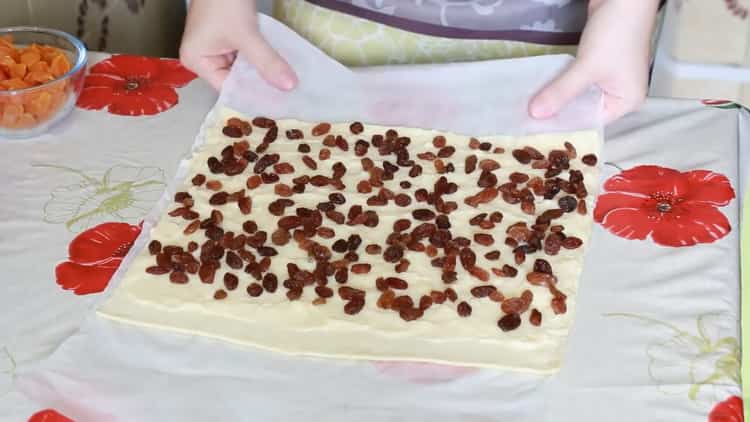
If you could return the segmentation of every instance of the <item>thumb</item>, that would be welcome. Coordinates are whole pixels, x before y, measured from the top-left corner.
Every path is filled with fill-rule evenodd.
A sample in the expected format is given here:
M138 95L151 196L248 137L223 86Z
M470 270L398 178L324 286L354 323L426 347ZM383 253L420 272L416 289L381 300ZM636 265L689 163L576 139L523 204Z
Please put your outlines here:
M296 87L298 80L297 76L290 66L271 46L262 36L258 31L249 34L250 38L243 44L237 46L239 53L245 57L256 69L262 78L272 85L282 90L290 90Z
M581 60L575 60L565 71L536 94L529 104L529 112L532 117L539 119L549 118L557 114L578 95L586 89L592 82L586 66Z

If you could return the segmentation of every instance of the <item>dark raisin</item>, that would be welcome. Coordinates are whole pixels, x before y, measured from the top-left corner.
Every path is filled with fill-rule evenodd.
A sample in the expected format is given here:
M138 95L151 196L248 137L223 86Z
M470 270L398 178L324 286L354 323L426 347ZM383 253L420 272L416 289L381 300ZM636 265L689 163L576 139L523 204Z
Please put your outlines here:
M225 273L224 278L223 277L224 284L227 290L233 290L237 288L239 281L238 277L235 275L231 273Z
M470 316L472 312L472 308L471 307L467 302L463 301L458 304L457 309L458 315L461 317L466 317Z
M594 166L596 165L598 160L596 155L592 154L586 154L588 155L584 155L581 159L583 163L589 166Z
M518 149L517 149L512 151L513 156L519 163L524 164L529 164L531 161L531 155L526 150Z
M571 212L576 210L577 206L577 201L575 197L569 196L564 196L558 200L558 204L561 210L565 212Z
M498 326L501 330L505 332L514 330L518 328L521 324L521 320L520 315L515 313L511 314L507 314L498 321Z
M255 282L248 286L246 290L248 294L252 297L257 297L261 295L263 291L263 288L259 283Z

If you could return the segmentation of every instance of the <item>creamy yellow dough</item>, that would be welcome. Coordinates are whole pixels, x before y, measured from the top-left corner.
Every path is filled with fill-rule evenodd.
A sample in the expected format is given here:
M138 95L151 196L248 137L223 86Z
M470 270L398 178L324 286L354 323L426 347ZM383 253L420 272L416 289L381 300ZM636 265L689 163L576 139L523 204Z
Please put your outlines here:
M430 307L421 319L406 322L395 312L376 307L375 277L397 276L409 282L408 292L417 303L421 295L448 287L441 280L440 269L432 267L425 253L404 252L411 264L407 272L399 274L382 257L365 254L364 247L371 243L384 244L394 221L423 206L414 201L406 208L393 206L369 207L364 203L369 195L356 193L356 183L367 177L353 151L355 139L369 140L372 134L386 132L386 128L366 124L364 133L351 136L348 123L334 124L331 132L343 134L351 144L348 153L332 148L332 157L324 162L317 159L323 137L311 137L312 123L287 120L278 122L279 138L269 149L297 168L295 174L281 175L281 181L291 185L291 179L304 173L330 175L332 165L340 161L347 166L344 214L353 203L377 210L381 223L374 229L336 224L324 217L323 225L335 229L335 238L315 240L330 247L334 240L358 233L364 241L358 251L361 261L373 265L370 274L350 277L348 285L367 291L366 303L361 312L353 316L343 313L344 301L336 295L320 306L310 303L317 297L311 287L306 288L299 301L289 302L281 285L286 276L286 263L291 262L310 270L315 266L293 241L278 249L270 270L279 276L279 289L273 294L266 292L254 299L245 289L255 279L240 270L232 271L240 277L240 285L223 300L212 299L215 291L222 287L223 265L212 284L204 284L193 274L187 284L171 284L166 275L154 276L144 271L155 262L145 246L132 262L119 285L98 311L101 316L124 322L217 338L291 354L360 359L424 361L546 373L560 369L565 343L572 322L584 250L590 236L594 200L598 185L598 168L583 165L579 159L586 154L599 154L601 139L597 131L548 134L518 137L497 136L480 139L506 149L504 154L468 149L469 136L441 133L457 151L449 161L455 164L455 172L447 175L460 189L448 198L457 202L460 207L450 215L453 235L471 238L479 230L467 223L475 214L500 210L504 215L503 221L490 231L496 239L491 248L472 243L478 266L488 269L508 263L520 270L515 278L491 277L490 281L507 297L517 296L529 288L535 296L531 307L543 313L541 327L529 324L529 311L523 314L520 328L505 333L498 328L500 305L486 298L474 298L468 290L482 284L457 265L458 281L450 285L461 299ZM532 145L546 155L551 149L562 149L566 141L576 146L579 158L571 161L571 167L582 171L588 192L588 214L568 213L552 224L564 224L566 234L584 239L584 249L562 250L556 257L536 252L520 266L514 265L512 249L504 244L506 227L521 220L534 225L535 216L523 215L519 206L506 204L500 197L476 209L464 204L463 198L480 190L476 185L477 173L465 175L464 158L471 154L498 161L502 167L494 172L502 184L514 170L541 176L543 171L519 164L510 153L513 149ZM205 142L195 151L186 180L175 191L188 191L195 200L194 208L204 219L211 210L207 198L214 193L189 181L196 172L221 181L226 192L233 192L245 188L245 181L252 172L252 163L241 176L211 175L205 162L233 141L220 132L227 117L244 117L230 110L222 110L216 126L207 128ZM242 223L250 218L271 236L277 218L268 213L268 204L277 198L270 184L249 192L253 202L252 214L244 217L236 206L222 206L224 230L242 234ZM415 159L418 152L436 151L431 142L437 131L394 127L401 136L411 137L411 157L424 166L423 176L411 179L403 168L385 186L398 193L400 180L412 181L411 193L422 186L430 191L437 176L432 164ZM567 314L555 315L550 306L551 295L547 288L528 284L525 275L532 270L534 258L548 259L558 278L558 289L567 295ZM188 222L165 214L175 206L171 203L149 235L163 244L185 244L191 239L201 244L206 238L201 230L187 236L182 233ZM292 196L296 206L313 208L333 191L330 187L316 188L309 185L304 194ZM307 170L296 147L301 141L309 144L319 167L314 173ZM546 209L556 208L559 195L553 200L536 199L537 216ZM462 299L472 306L472 316L460 318L455 308ZM301 128L306 139L290 141L284 136L285 129ZM255 128L247 138L254 148L266 130ZM497 249L503 253L499 261L486 261L484 253ZM379 165L384 158L395 162L394 156L367 155ZM331 279L329 286L335 289L339 286Z

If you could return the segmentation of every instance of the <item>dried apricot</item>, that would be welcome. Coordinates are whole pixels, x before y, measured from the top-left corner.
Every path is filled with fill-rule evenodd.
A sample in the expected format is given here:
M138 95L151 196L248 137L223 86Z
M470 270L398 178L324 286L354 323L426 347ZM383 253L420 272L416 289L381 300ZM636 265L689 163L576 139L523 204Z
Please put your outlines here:
M1 36L0 41L0 91L7 90L16 90L38 86L53 81L67 73L72 67L71 63L65 53L56 47L33 44L24 47L14 46L12 36ZM32 126L51 117L66 101L68 83L65 81L48 85L40 91L21 94L7 100L8 104L0 110L0 126L8 128L24 128Z

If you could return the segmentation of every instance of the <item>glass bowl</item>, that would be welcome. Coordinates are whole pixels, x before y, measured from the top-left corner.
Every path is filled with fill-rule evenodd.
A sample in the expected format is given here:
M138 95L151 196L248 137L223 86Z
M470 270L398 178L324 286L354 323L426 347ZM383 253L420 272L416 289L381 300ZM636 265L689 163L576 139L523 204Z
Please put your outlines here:
M68 115L74 107L83 87L87 58L86 48L80 40L62 31L37 27L10 27L0 29L0 38L10 35L14 46L21 47L36 44L55 47L67 56L70 68L67 72L54 79L36 86L17 89L0 89L0 138L26 138L36 136L43 133ZM6 81L8 74L7 67L3 67L3 57L8 58L0 44L0 72L6 71Z

